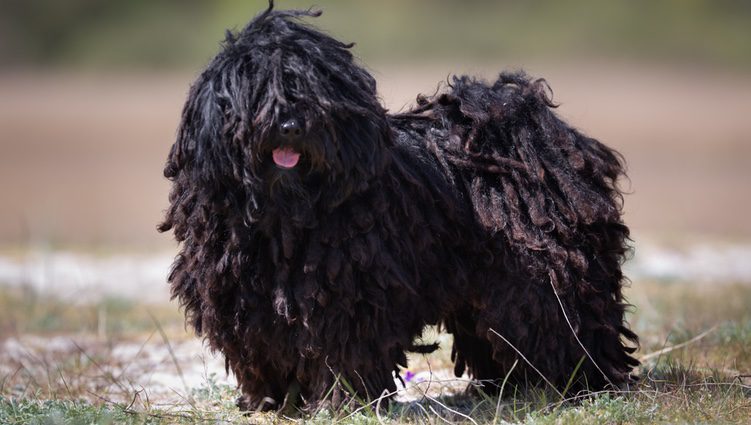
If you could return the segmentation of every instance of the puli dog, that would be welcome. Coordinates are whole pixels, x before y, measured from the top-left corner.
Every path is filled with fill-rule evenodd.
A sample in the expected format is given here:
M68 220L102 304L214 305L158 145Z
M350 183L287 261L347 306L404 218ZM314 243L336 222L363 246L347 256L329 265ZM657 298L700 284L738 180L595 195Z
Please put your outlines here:
M628 229L622 221L622 198L616 182L623 174L622 159L615 151L566 124L553 112L547 84L520 73L502 73L493 84L460 75L433 96L418 96L416 105L405 112L390 115L379 100L374 79L353 57L350 47L300 21L321 12L273 10L273 3L238 33L228 33L222 49L192 85L163 174L173 183L162 231L172 230L181 245L169 278L172 294L185 310L187 323L215 349L223 354L243 393L237 403L245 410L303 407L354 400L371 400L394 392L408 352L431 352L437 345L420 343L424 327L435 324L453 335L452 359L457 377L466 372L490 391L505 378L507 385L586 389L616 388L630 382L637 336L625 325L622 264L628 251Z

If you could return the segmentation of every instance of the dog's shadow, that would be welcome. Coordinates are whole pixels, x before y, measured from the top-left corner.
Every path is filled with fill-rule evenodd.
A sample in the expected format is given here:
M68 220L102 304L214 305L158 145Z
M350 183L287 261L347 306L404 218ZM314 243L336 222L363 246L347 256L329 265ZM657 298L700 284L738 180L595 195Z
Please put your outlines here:
M401 395L394 400L384 398L364 404L351 400L338 408L333 408L331 404L325 402L312 412L294 411L279 412L285 417L316 421L321 420L329 420L333 423L358 423L362 420L372 419L380 423L398 422L419 423L484 423L489 421L508 420L517 421L534 412L546 410L561 403L553 391L532 387L519 388L511 387L501 395L494 391L487 392L482 383L470 382L463 388L441 388L436 395L432 395L425 388L420 389L416 386L399 391L411 392L408 396Z

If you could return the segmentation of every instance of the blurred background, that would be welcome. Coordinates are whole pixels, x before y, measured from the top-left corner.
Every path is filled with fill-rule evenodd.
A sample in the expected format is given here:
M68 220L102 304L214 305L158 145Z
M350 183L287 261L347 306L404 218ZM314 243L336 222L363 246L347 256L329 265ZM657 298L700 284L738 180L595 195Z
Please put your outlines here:
M470 73L490 80L503 69L523 69L550 82L561 115L573 125L619 150L627 160L630 180L626 181L625 219L633 231L635 256L627 265L632 281L683 282L706 285L751 283L751 84L751 2L744 0L487 1L483 0L279 1L277 8L322 8L325 14L312 23L341 40L356 42L355 53L378 80L382 102L395 112L410 105L418 93L431 93L453 73ZM78 332L106 339L130 330L151 331L154 322L141 309L148 304L152 316L182 335L182 319L169 298L165 277L177 248L170 236L155 232L167 203L168 186L161 169L174 136L188 86L216 51L226 29L238 29L267 6L265 1L138 0L120 1L80 0L0 0L0 312L0 341L24 341L23 336ZM631 300L640 309L649 296L635 293Z
M326 13L313 23L341 40L356 42L355 52L378 79L383 102L394 111L410 104L418 93L430 93L452 73L472 73L491 79L501 70L521 68L549 80L561 114L578 127L622 151L630 166L631 183L627 183L627 220L637 235L664 238L706 237L736 239L751 236L751 221L745 218L751 202L748 190L751 108L751 2L739 0L587 1L409 1L323 1L316 4ZM190 82L216 51L225 29L238 29L266 5L266 1L193 1L3 0L0 18L0 121L0 243L11 248L41 243L56 247L134 249L170 247L170 238L153 231L166 204L167 182L160 177L162 164L174 135L181 105ZM310 1L278 1L278 7L309 8Z
M751 202L748 190L751 140L751 2L742 0L578 1L386 1L321 1L316 4L325 14L313 23L341 40L356 42L355 52L378 79L383 102L394 111L409 105L418 93L431 93L453 73L471 73L491 79L501 70L522 68L549 81L562 115L584 131L619 149L628 159L631 181L623 183L629 192L626 218L637 236L664 239L706 238L736 240L751 237L751 221L745 218ZM238 29L267 5L265 1L136 0L128 1L66 0L2 0L0 18L0 229L0 245L10 249L40 244L62 249L152 249L173 247L169 237L153 231L166 205L167 182L161 176L161 167L174 136L180 110L189 84L216 51L226 29ZM314 5L308 1L278 1L279 8L307 8Z

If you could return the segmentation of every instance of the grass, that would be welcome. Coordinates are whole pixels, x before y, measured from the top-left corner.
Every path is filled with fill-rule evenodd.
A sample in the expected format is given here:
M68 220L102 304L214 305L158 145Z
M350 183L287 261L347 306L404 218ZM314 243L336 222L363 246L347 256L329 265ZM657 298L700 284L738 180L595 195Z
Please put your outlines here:
M182 318L173 306L145 306L123 300L108 299L94 305L79 305L17 289L0 289L0 407L0 424L282 423L328 424L433 423L622 424L683 423L747 423L751 415L751 297L751 286L729 284L710 286L665 282L636 282L628 292L629 300L638 307L629 319L642 338L641 357L648 356L638 373L642 380L627 391L564 396L538 389L523 394L506 387L502 398L483 395L468 396L461 390L467 382L450 378L450 336L434 333L425 336L426 341L438 340L443 348L430 356L413 355L410 370L417 373L428 370L436 372L432 382L424 382L397 395L397 402L373 404L366 408L350 405L335 411L324 409L291 419L271 413L243 415L233 406L237 391L220 376L209 373L198 383L176 383L161 394L149 385L149 374L191 362L182 344L196 343L182 328ZM164 352L160 360L149 360L149 353ZM100 324L102 309L107 312L106 326ZM134 349L124 355L121 347L129 344Z
M534 3L478 1L471 2L421 1L342 2L301 0L282 0L277 2L279 8L308 8L316 4L326 11L318 22L320 26L345 41L357 41L356 51L366 58L379 58L391 61L446 57L470 59L505 58L523 55L548 58L593 57L652 59L724 64L748 69L751 64L748 47L750 9L744 2L703 0L654 2L621 0L606 2L587 0L563 2L541 0ZM7 33L7 46L0 51L0 58L12 63L107 66L119 69L130 66L161 67L203 63L216 48L226 27L240 28L254 15L267 7L267 0L223 0L211 2L142 1L94 2L87 0L69 0L64 4L48 0L22 2L11 8L0 19Z
M598 424L604 423L633 424L674 423L747 423L751 410L751 390L739 382L708 375L703 372L671 364L652 369L646 381L630 391L607 393L579 399L574 397L564 400L557 399L545 392L536 392L503 398L458 396L430 397L407 403L393 403L377 412L375 408L359 410L353 406L334 411L324 409L303 418L290 419L267 413L244 416L234 408L235 391L233 387L208 385L194 391L194 403L187 406L136 408L126 403L84 401L80 400L44 400L40 398L17 399L0 397L0 423L15 424L38 423L94 423L98 424L119 423L295 423L324 424L332 423L355 424L451 422L457 423Z
M5 287L0 281L0 338L15 335L31 334L38 335L54 335L64 333L78 333L91 334L95 333L108 338L118 339L140 334L154 329L154 321L152 316L164 327L169 328L174 337L183 334L183 318L172 304L152 305L140 304L128 299L113 297L107 297L95 303L79 302L74 299L65 299L40 293L28 287Z

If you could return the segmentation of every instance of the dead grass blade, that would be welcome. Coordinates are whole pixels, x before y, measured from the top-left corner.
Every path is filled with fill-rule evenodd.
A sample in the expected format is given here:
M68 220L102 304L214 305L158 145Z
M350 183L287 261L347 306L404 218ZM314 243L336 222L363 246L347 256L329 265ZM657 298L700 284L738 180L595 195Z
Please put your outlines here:
M611 387L616 388L616 387L609 378L595 361L579 338L571 323L560 298L555 289L553 272L551 271L549 280L553 293L556 298L558 302L567 324L577 342L583 350L586 355L593 364L602 375ZM581 360L577 368L581 365ZM564 398L563 394L561 398Z
M492 328L489 328L490 333L491 332L501 339L515 351L546 383L562 398L564 398L563 394L557 389L547 377L543 374L525 357L523 353L519 350L508 340L499 333Z
M702 339L717 329L720 325L715 325L691 339L682 343L667 347L651 353L646 354L640 357L639 361L643 362L652 358L657 357L662 355L673 351L687 346L696 342Z

